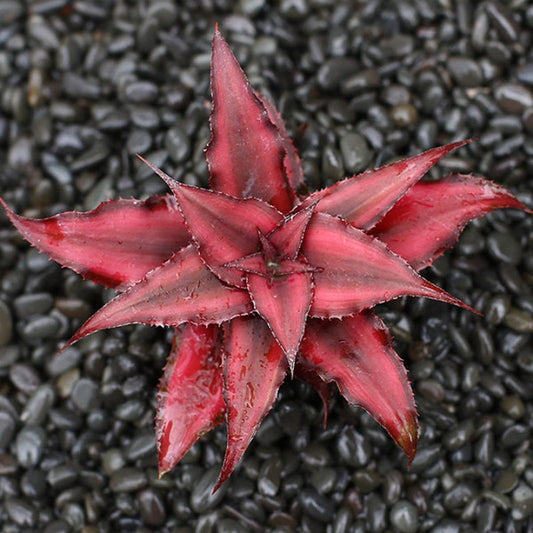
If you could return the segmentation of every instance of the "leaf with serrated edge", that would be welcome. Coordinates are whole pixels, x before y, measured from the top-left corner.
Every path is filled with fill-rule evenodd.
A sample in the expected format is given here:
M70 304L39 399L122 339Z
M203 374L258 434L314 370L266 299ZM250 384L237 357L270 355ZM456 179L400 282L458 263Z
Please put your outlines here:
M394 254L380 241L345 223L336 217L321 213L316 213L309 224L301 251L311 266L320 269L314 274L315 292L310 315L319 318L340 318L403 295L422 296L454 304L477 312L468 306L418 275L402 258Z
M366 230L376 224L411 187L423 177L428 170L432 167L443 157L453 150L467 144L471 140L466 140L431 149L421 154L397 161L383 167L365 172L337 183L328 188L310 195L301 206L305 206L318 201L316 211L338 216L358 228Z
M89 212L67 212L43 219L29 219L15 214L1 198L0 200L13 224L29 242L63 266L70 268L84 277L107 287L122 288L143 278L146 273L158 266L183 247L190 243L191 238L173 197L154 197L145 201L120 199L106 202Z
M157 325L176 326L186 322L197 324L220 323L251 312L252 304L246 291L227 287L207 268L200 258L194 245L190 245L176 254L161 266L148 273L144 280L132 286L109 302L87 320L68 342L65 348L89 334L97 331L134 323Z
M406 454L410 463L415 455L417 440L417 416L412 392L403 363L392 348L390 336L385 326L379 318L371 312L365 312L342 320L312 320L309 324L301 348L301 357L314 366L317 372L324 380L336 382L342 395L351 403L361 406L373 416L387 431Z
M220 475L213 492L228 478L242 457L263 419L271 408L286 372L286 363L282 350L273 337L264 321L256 316L235 319L225 325L224 354L224 392L228 430L226 453Z
M315 204L310 206L284 218L268 237L269 241L273 244L282 256L294 260L298 257L298 254L301 247L306 230L315 208Z
M248 274L247 279L249 292L255 308L269 326L275 338L282 347L288 361L291 374L293 374L296 356L305 327L313 296L313 284L312 275L308 272L276 277L271 279L255 274Z
M182 329L177 331L173 340L172 348L159 389L156 422L156 430L159 454L159 470L160 476L172 469L199 438L224 420L225 406L223 396L223 384L221 366L220 328L216 325L200 326L185 324Z
M284 160L286 152L280 132L270 119L264 105L257 97L227 43L217 29L213 39L211 71L211 88L213 104L210 121L211 127L211 138L207 150L207 160L211 176L210 181L213 189L237 197L255 197L264 200L283 212L287 212L293 207L293 198L284 167Z
M282 215L267 203L254 198L240 199L220 193L181 184L139 156L153 170L164 180L174 193L188 228L197 245L201 257L211 270L221 279L231 285L242 288L246 286L241 274L237 270L228 268L222 265L260 250L260 243L259 231L265 234L273 230L282 219Z
M532 212L504 188L492 182L476 176L460 174L444 178L436 182L422 182L414 186L373 229L372 233L385 243L390 249L400 255L416 269L420 270L428 266L445 251L454 245L463 229L468 222L497 208L516 208Z

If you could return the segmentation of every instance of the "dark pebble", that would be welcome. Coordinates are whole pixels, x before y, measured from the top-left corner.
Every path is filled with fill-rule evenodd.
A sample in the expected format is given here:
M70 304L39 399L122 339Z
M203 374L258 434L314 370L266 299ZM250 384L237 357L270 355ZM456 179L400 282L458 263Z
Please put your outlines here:
M533 94L530 89L520 84L505 83L495 89L494 95L497 102L504 112L519 114L529 107L533 106Z
M303 511L312 518L322 523L328 523L333 519L334 513L334 507L331 501L323 495L322 495L312 488L308 488L303 490L299 496L299 500L301 503Z
M155 439L154 434L151 432L145 435L140 435L134 438L131 442L126 451L126 456L130 461L134 461L143 458L150 457L154 455L156 451L156 443Z
M521 256L521 249L520 245L513 236L507 234L505 235L501 233L492 233L487 240L487 247L490 254L496 259L512 265L516 265L519 263Z
M329 91L336 90L343 81L358 71L358 63L354 60L350 58L331 58L324 63L319 70L317 77L318 83L321 88Z
M147 483L147 479L146 475L142 470L131 467L124 468L113 473L110 478L110 487L113 492L125 493L137 491L145 487Z
M41 499L45 494L47 489L46 480L46 474L41 470L35 469L27 472L23 475L20 483L22 492L28 497L34 499Z
M115 411L115 416L119 419L125 421L133 421L137 420L141 417L144 412L145 408L144 403L140 400L136 399L132 399L125 402L120 405Z
M54 304L54 300L51 294L47 293L34 293L19 296L14 301L14 309L16 314L21 318L25 318L33 314L43 314L50 310Z
M12 336L12 328L13 330L12 318L10 310L4 302L0 300L0 347L7 345L10 341Z
M38 316L28 321L28 322L23 329L23 335L29 339L37 339L35 340L52 338L57 334L60 325L57 319L52 316Z
M146 489L139 493L138 498L141 517L145 524L150 527L155 527L162 526L166 520L166 511L163 498L161 497L159 493L152 489Z
M10 369L9 377L14 386L27 394L32 394L40 384L40 379L39 375L34 367L26 363L15 363Z
M75 466L71 465L60 465L53 468L48 472L47 479L48 482L53 489L63 490L75 484L78 478L78 470Z
M336 443L336 449L341 459L350 466L359 468L365 466L370 459L371 449L371 445L370 444L355 428L348 426L341 431Z
M130 132L126 144L129 153L131 154L138 153L142 154L149 150L152 146L152 138L150 134L146 131L141 129L135 129Z
M49 384L43 384L37 388L29 399L20 415L21 421L29 425L39 425L43 423L48 415L50 409L54 402L56 395L53 387Z
M258 481L258 491L266 496L275 496L279 490L281 479L282 464L279 457L273 457L264 462L260 470Z
M504 447L514 447L519 445L527 439L530 435L529 429L525 426L520 424L516 424L509 427L502 433L501 438L501 442Z
M158 92L158 88L154 83L147 81L134 81L125 87L124 93L126 101L133 103L151 103L157 98Z
M341 91L348 96L353 96L365 92L365 91L379 87L381 79L379 72L374 67L360 72L359 72L345 79L341 83Z
M211 468L205 472L195 485L191 493L190 502L191 508L198 513L205 513L207 511L216 507L224 497L227 489L227 485L223 485L217 492L213 494L212 491L218 478L219 470L218 466Z
M366 141L361 135L353 132L348 132L341 137L340 144L341 153L343 158L344 167L349 174L353 174L358 173L366 169L369 165L371 161L371 154Z
M9 446L11 442L16 428L15 421L11 415L6 412L0 411L0 449L5 449Z
M99 403L100 400L99 395L99 389L97 384L93 381L87 378L82 378L76 382L72 390L71 399L75 406L83 412L89 412L95 408Z
M441 449L439 445L431 445L429 446L422 446L418 449L414 459L410 467L410 471L414 473L422 472L432 466L438 460L441 455Z
M457 84L463 87L475 87L480 85L482 81L482 72L477 62L469 58L455 56L457 57L450 57L447 62L448 69Z
M5 510L12 521L21 527L32 528L36 526L38 514L36 509L32 505L25 501L20 499L13 498L7 500L5 503Z
M418 529L418 511L415 505L405 500L400 500L393 505L390 512L390 520L393 526L399 531L403 533L415 533Z

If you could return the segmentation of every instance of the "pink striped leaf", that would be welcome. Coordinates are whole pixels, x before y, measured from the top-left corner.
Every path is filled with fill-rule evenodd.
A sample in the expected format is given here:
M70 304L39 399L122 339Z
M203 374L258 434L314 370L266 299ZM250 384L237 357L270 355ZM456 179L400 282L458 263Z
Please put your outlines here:
M141 279L150 271L166 260L175 252L190 243L191 239L175 201L171 196L149 198L145 201L122 199L101 204L94 210L87 212L67 212L43 219L29 219L16 214L0 199L12 223L30 243L62 265L75 271L84 277L105 286L121 288Z
M314 274L315 286L314 298L310 315L319 318L340 318L403 295L422 296L450 303L475 311L468 306L418 275L402 258L392 253L382 242L347 224L338 218L322 213L317 213L313 217L305 235L302 251L310 265L318 269Z
M89 334L101 330L134 323L140 323L161 326L177 326L187 321L196 324L220 323L252 311L252 304L246 291L225 286L203 263L194 245L190 245L176 254L161 266L149 272L143 280L133 285L110 301L85 322L64 348L79 340Z
M400 255L417 270L427 267L445 251L453 246L467 223L497 208L516 208L532 212L504 188L492 182L476 176L459 174L442 179L437 182L422 182L415 185L387 214L373 229L372 233L385 243L390 249Z
M255 274L248 274L247 278L248 284L248 289L256 310L267 323L273 334L285 353L291 373L293 375L296 356L305 328L307 318L311 305L313 293L313 283L312 276L308 271L270 278Z
M375 225L410 188L417 182L442 158L453 150L467 144L471 140L466 140L431 149L423 153L398 161L377 169L368 171L337 183L328 188L310 195L302 205L305 206L318 201L317 212L324 212L335 216L339 216L349 223L361 229L368 229Z
M410 463L414 457L417 443L417 415L412 392L403 363L392 347L389 333L382 321L373 312L364 312L342 320L312 320L309 324L301 346L301 356L324 380L336 382L342 395L351 403L363 408L384 427L406 454Z
M316 204L312 205L284 218L283 220L268 237L269 240L279 252L280 256L295 260L297 257L302 244L305 232L313 214Z
M223 383L221 369L221 356L220 329L217 325L201 326L186 324L181 331L177 331L174 337L171 351L159 389L156 422L156 430L159 452L159 474L162 475L174 467L201 436L224 421L225 406L223 396Z
M207 150L207 160L211 176L211 185L213 189L237 197L254 197L264 200L283 212L287 212L292 208L294 201L294 194L288 182L285 169L286 146L278 128L270 119L264 105L254 92L230 48L217 29L213 39L211 71L211 88L213 103L210 122L211 126L211 138Z
M228 430L227 447L221 472L214 491L228 478L242 457L263 419L271 408L286 372L286 362L279 344L275 341L266 324L260 317L250 316L233 320L225 326L224 353L224 392Z
M181 184L147 161L140 158L165 181L174 193L188 228L198 247L201 257L213 272L222 280L234 286L245 288L246 284L240 272L222 265L258 251L262 247L258 230L264 234L273 230L282 219L282 215L274 208L265 202L254 198L240 199L220 193Z

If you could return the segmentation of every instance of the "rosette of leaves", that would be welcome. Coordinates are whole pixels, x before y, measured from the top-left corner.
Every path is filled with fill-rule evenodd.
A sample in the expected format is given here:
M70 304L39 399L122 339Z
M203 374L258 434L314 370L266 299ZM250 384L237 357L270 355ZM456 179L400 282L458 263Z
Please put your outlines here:
M455 175L433 182L419 181L437 161L466 142L453 143L341 181L326 189L307 195L301 163L280 115L270 101L253 90L225 40L216 29L212 49L211 84L212 95L211 136L207 152L211 191L181 184L147 162L174 194L140 201L134 199L110 201L87 213L68 212L40 220L19 217L2 202L13 224L32 245L85 278L117 290L119 294L85 322L66 346L95 331L135 323L175 327L175 336L158 395L156 426L161 474L174 467L200 436L225 420L227 424L227 449L217 487L227 479L242 457L260 423L275 401L278 389L288 373L310 383L323 398L326 413L332 381L349 403L361 406L379 422L412 461L417 445L418 425L414 400L404 365L392 347L390 334L371 307L404 295L427 297L472 309L417 274L456 242L461 230L471 220L499 207L526 208L512 194L490 181L471 175Z

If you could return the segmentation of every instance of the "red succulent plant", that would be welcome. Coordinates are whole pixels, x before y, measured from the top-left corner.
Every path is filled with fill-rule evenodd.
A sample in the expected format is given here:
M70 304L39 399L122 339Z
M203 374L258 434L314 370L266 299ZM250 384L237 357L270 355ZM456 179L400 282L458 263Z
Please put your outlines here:
M393 349L387 327L369 308L403 295L428 297L472 309L416 273L430 264L456 241L465 223L498 207L526 208L505 189L476 176L456 175L431 183L418 181L440 158L469 141L452 143L353 177L305 197L300 194L305 188L301 164L282 119L271 102L253 90L229 47L217 29L213 40L211 78L213 105L211 117L212 136L207 151L212 191L181 184L145 161L167 184L174 194L142 201L128 200L108 201L89 213L68 212L40 220L19 217L2 202L13 224L32 245L88 279L118 290L119 294L84 323L66 346L95 331L135 323L176 327L172 351L159 391L156 426L161 474L173 468L201 435L227 419L227 449L217 487L227 479L243 455L264 416L270 410L287 371L308 382L319 392L327 408L330 382L335 382L347 401L368 410L412 460L416 449L418 428L415 404L404 366Z

